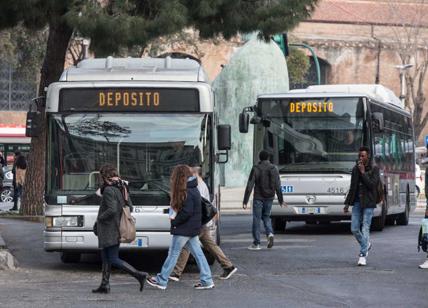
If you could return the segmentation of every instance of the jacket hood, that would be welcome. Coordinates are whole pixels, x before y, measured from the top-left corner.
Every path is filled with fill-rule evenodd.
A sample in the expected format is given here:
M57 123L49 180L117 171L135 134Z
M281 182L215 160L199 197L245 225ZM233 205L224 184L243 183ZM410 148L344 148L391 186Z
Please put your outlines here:
M193 177L189 177L187 181L187 188L193 188L197 187L198 183L198 181L196 177L192 176Z

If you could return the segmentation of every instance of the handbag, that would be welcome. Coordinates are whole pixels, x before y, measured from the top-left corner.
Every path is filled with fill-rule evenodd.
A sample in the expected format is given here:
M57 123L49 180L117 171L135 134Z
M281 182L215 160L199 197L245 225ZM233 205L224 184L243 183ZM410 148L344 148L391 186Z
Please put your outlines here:
M120 234L120 242L123 243L129 243L133 242L136 238L136 225L135 227L136 222L135 218L131 215L130 208L130 207L125 205L122 210L122 214L120 220L119 230Z
M202 197L201 197L202 217L201 221L203 226L204 225L206 224L210 221L215 217L218 211L216 207L208 200Z

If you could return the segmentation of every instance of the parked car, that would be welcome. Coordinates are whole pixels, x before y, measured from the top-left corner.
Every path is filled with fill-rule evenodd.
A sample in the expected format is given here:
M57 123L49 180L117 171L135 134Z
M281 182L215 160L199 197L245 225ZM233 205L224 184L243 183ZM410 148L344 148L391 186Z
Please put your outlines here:
M11 166L7 166L3 167L4 178L3 183L3 188L0 195L0 202L12 202L13 200L13 187L12 183L13 179L12 168Z
M417 197L419 197L419 193L420 194L423 187L424 187L422 174L420 166L417 163L415 166L415 175L416 189Z

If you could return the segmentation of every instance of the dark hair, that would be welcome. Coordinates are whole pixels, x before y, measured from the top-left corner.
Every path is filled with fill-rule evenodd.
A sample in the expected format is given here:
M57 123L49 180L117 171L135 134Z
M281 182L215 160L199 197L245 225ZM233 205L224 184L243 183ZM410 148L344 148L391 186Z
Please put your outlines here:
M361 146L359 149L359 152L365 151L368 155L370 154L370 150L369 147L365 146Z
M27 163L25 157L21 155L20 154L17 158L16 163L16 167L20 169L26 169L27 167Z
M100 169L100 174L102 178L103 182L104 181L113 177L118 177L119 175L117 170L116 167L111 164L104 164Z
M183 208L183 204L187 197L187 180L192 174L190 167L186 165L177 165L173 170L171 176L170 182L171 206L177 213Z
M15 156L20 156L21 154L21 152L20 151L16 151L14 152Z
M270 156L270 153L268 151L264 150L262 150L261 152L260 150L259 157L259 158L261 161L268 160Z

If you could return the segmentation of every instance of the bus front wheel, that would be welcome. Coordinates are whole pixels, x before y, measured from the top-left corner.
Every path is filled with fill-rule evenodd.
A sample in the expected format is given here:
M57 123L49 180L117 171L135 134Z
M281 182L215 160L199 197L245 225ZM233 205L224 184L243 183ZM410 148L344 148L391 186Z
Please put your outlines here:
M286 220L284 218L278 217L274 217L273 219L272 217L272 222L273 230L276 232L281 232L285 231L286 225Z
M397 216L396 221L397 225L408 225L409 220L410 206L410 196L409 191L407 191L406 198L406 202L405 211Z
M80 253L68 252L62 252L61 255L61 261L64 263L76 263L80 262L81 256L81 254Z
M386 220L387 213L386 212L386 206L385 202L382 202L382 206L381 213L380 215L374 218L373 217L372 228L370 228L374 231L382 231L384 228Z

